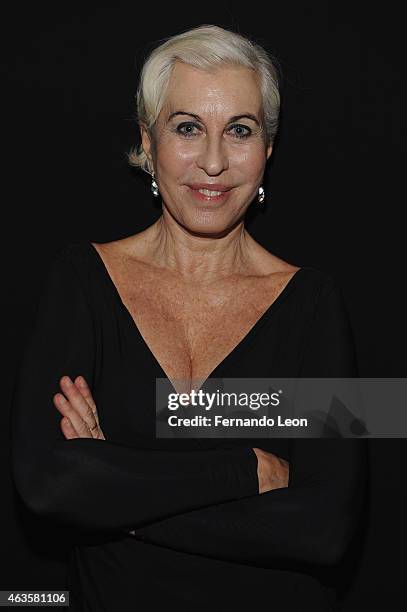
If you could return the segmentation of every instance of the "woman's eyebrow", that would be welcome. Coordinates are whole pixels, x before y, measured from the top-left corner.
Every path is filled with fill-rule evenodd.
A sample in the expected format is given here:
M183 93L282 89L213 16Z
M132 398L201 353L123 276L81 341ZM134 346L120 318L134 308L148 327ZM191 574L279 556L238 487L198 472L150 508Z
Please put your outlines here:
M236 115L234 116L229 119L229 122L235 122L243 118L245 118L249 119L253 121L258 125L260 126L259 120L256 117L256 116L250 113L242 113L244 114Z
M260 124L256 116L250 113L244 113L238 115L232 116L228 121L228 123L234 122L239 120L245 118L249 119L253 121L258 125ZM203 123L202 119L196 114L185 111L179 110L181 111L176 111L170 114L168 118L167 122L171 120L174 117L180 115L186 115L190 116L194 118L199 122Z

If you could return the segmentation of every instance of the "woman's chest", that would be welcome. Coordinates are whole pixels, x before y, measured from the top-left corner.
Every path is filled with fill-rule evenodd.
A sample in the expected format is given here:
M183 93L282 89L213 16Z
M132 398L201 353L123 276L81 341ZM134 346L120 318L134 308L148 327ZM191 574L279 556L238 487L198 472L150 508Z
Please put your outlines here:
M122 300L132 320L135 329L144 341L146 350L149 351L165 374L179 391L187 391L193 388L198 389L204 380L251 334L254 327L265 314L291 277L287 276L278 280L266 278L260 279L247 279L235 284L230 283L219 289L200 291L187 290L183 287L155 285L141 283L138 290L123 291Z
M100 328L101 334L98 351L97 386L95 390L95 398L106 435L113 440L124 443L157 448L173 448L174 444L193 448L222 443L216 440L179 440L178 431L174 429L174 439L156 439L161 410L157 395L157 389L172 392L177 391L139 333L129 315L122 309L118 309L111 320L106 320ZM287 319L287 311L279 310L265 320L248 339L244 341L210 373L210 379L202 385L203 390L211 392L230 383L225 379L250 379L250 391L254 391L252 379L288 376L296 376L301 355L301 335Z

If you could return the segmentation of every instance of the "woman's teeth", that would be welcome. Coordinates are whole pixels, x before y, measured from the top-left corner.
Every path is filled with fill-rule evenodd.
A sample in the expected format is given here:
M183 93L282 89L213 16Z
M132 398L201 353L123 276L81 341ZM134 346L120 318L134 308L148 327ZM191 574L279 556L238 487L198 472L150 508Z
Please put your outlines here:
M220 195L223 192L219 191L211 191L207 189L200 189L198 190L201 194L212 197Z

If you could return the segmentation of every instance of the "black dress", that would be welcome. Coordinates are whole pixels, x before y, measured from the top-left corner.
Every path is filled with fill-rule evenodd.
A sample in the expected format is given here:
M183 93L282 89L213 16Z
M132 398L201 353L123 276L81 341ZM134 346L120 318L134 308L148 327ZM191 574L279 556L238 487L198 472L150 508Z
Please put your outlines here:
M89 611L171 610L186 611L241 611L266 606L275 611L311 610L315 612L335 609L335 568L350 543L361 513L366 470L366 440L342 439L193 440L155 439L155 378L166 376L137 328L95 248L88 242L79 242L62 249L52 263L38 309L37 318L23 358L15 390L12 426L13 476L20 495L30 510L75 529L69 568L71 609ZM211 372L211 377L350 377L358 375L348 317L341 294L332 276L310 267L301 267L236 348ZM60 429L61 416L51 401L62 375L83 375L91 387L106 440L84 439L65 440ZM289 487L258 495L256 445L291 462Z

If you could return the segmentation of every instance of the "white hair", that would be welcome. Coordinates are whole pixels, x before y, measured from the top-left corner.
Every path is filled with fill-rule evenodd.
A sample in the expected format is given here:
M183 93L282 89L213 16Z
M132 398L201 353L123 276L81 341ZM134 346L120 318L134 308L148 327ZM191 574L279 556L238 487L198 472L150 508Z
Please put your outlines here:
M204 70L212 70L224 64L240 65L253 69L258 76L263 102L264 128L267 144L272 144L278 130L280 103L278 65L277 60L262 47L242 35L215 25L203 25L168 38L150 53L142 68L136 96L138 122L144 124L151 135L156 121L163 106L167 88L175 63L179 61ZM129 164L151 173L149 162L141 144L127 153Z

